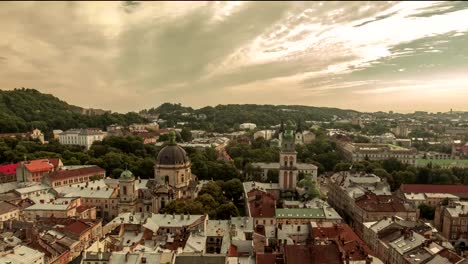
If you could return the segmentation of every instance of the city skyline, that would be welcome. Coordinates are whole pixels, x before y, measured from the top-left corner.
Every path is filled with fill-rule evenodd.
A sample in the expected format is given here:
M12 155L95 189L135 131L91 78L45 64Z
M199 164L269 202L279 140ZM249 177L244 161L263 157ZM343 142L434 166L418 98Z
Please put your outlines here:
M333 107L363 111L392 111L404 113L417 111L442 112L466 110L464 99L468 94L468 48L465 44L468 40L468 3L464 2L386 2L60 2L52 3L22 2L0 2L0 27L2 32L0 60L0 89L9 89L26 87L53 94L61 99L78 106L108 109L119 112L136 111L157 106L164 102L175 102L196 108L208 105L253 103L260 104L289 104Z

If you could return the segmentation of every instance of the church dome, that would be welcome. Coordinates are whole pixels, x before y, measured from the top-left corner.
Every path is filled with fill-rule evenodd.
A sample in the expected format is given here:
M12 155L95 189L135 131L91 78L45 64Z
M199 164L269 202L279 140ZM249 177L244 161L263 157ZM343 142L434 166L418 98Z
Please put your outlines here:
M156 164L159 165L181 165L185 164L190 161L189 160L188 156L183 148L175 144L170 144L161 149L161 150L157 156L156 160Z
M122 172L120 176L121 179L132 179L133 177L133 175L131 171L127 170L126 170Z

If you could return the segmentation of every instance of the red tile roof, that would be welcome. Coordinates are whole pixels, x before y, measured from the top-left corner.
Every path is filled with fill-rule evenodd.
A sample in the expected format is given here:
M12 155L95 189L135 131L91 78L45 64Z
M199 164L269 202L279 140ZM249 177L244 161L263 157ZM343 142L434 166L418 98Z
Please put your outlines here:
M76 169L68 170L59 170L52 173L51 174L51 178L50 176L51 181L55 181L60 180L77 177L87 176L91 176L101 174L105 174L105 170L101 168L98 166L94 166L90 167Z
M276 262L277 257L280 257L282 260L282 257L280 253L269 253L257 252L256 255L256 264L275 264Z
M460 194L468 194L468 185L442 185L420 184L402 184L400 187L400 191L404 193L439 193Z
M45 172L50 171L54 169L54 167L52 163L50 163L48 159L40 159L36 160L33 160L25 162L24 165L30 172Z
M49 159L49 161L54 167L54 169L58 169L60 163L60 159L56 158L51 158L53 159Z
M369 212L404 212L409 211L405 208L403 200L394 195L377 195L371 192L369 192L364 195L356 199L355 204L362 209Z
M285 262L286 264L307 263L317 263L314 259L314 254L313 249L311 245L307 246L303 245L286 245L284 248Z
M64 229L72 233L80 236L82 234L90 228L90 226L84 222L78 220L66 226Z
M252 190L247 194L248 198L250 214L251 217L267 218L271 218L275 217L275 213L276 201L272 194L263 192L258 190Z
M350 258L353 260L366 260L367 255L372 255L371 250L347 224L336 224L332 226L325 226L313 227L311 233L314 240L324 241L335 241L339 249L344 252L349 254Z
M14 164L1 165L0 168L0 174L9 175L16 174L16 169L19 165L19 163L16 163Z

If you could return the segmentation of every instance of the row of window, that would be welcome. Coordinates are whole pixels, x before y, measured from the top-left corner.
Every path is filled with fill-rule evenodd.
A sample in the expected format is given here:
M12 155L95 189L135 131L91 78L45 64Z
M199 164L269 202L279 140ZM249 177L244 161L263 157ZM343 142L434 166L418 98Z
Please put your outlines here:
M19 213L17 212L13 212L15 213L4 214L6 215L0 215L0 221L4 221L5 219L5 221L9 219L18 217Z
M84 176L86 177L74 178L70 179L61 181L58 181L53 184L55 187L69 184L80 183L89 181L89 176Z

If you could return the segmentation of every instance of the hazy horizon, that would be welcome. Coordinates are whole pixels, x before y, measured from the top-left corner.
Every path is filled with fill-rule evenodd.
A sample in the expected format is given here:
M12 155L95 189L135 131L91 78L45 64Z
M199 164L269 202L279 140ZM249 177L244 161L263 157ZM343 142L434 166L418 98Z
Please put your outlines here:
M157 106L165 102L176 102L196 108L221 104L248 104L305 105L357 110L362 112L391 111L408 114L417 111L442 112L467 110L465 100L468 96L468 2L205 2L128 2L0 2L0 27L2 34L0 41L0 89L33 88L45 93L50 93L71 104L83 107L101 108L119 112L137 111Z

